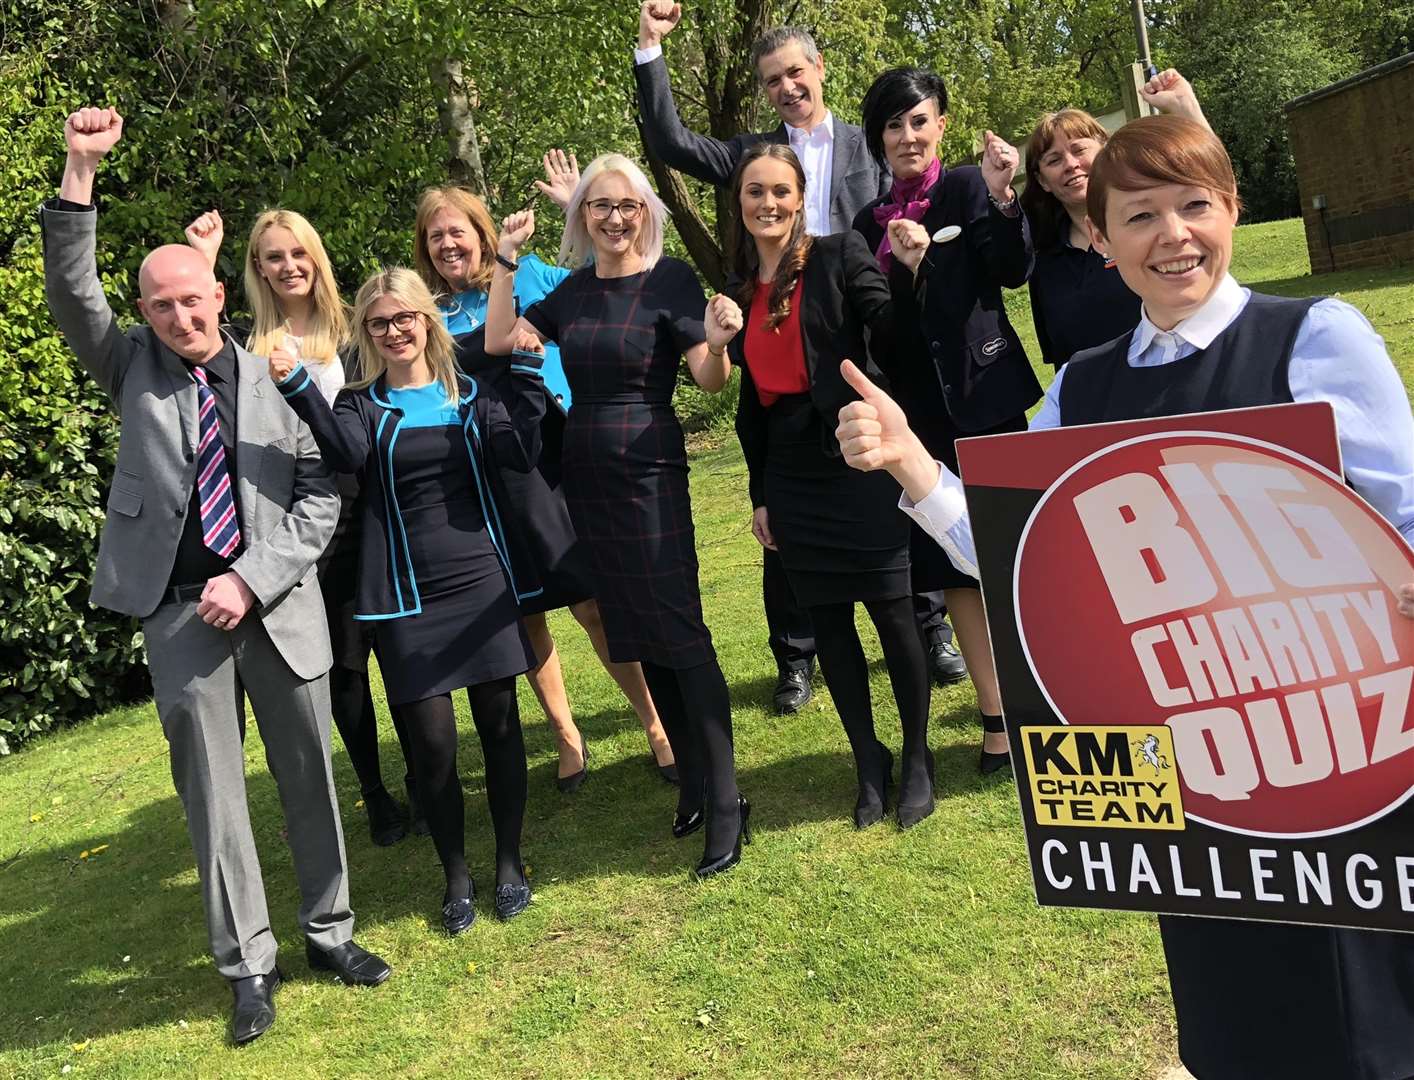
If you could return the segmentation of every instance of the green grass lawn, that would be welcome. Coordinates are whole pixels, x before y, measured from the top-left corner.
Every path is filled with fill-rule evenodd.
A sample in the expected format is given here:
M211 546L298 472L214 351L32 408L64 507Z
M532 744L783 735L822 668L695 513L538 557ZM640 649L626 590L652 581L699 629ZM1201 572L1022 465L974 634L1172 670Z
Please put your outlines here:
M704 885L689 878L702 839L674 843L667 832L675 799L651 768L645 739L575 625L561 614L552 618L575 708L593 751L591 781L573 798L554 790L556 755L535 701L521 686L532 790L524 845L537 901L523 918L498 925L483 898L476 927L454 941L439 931L440 875L430 840L413 838L386 850L370 845L353 775L337 738L334 767L346 828L359 939L394 964L394 979L375 991L348 990L308 972L295 915L297 900L276 794L253 723L247 743L249 793L285 975L275 1029L240 1052L224 1041L231 995L210 964L189 845L152 705L123 709L47 738L0 764L0 1076L517 1076L550 1077L879 1076L969 1078L1150 1078L1174 1060L1172 1012L1153 918L1038 908L1033 899L1014 789L976 776L979 729L969 686L934 693L931 743L938 758L938 812L907 835L888 824L858 834L852 827L853 771L846 740L822 684L804 712L782 721L768 710L774 675L759 601L759 554L750 533L744 467L734 440L695 453L692 479L706 614L732 688L740 782L752 801L756 839L737 871ZM1235 271L1241 281L1281 294L1335 293L1363 309L1387 340L1408 385L1414 384L1414 268L1310 279L1298 221L1240 229ZM493 881L480 752L463 703L462 775L468 801L469 861L485 895ZM897 718L882 669L875 666L874 691L880 736L898 753ZM401 777L396 743L386 731L384 777ZM1032 333L1022 291L1015 319L1025 338Z

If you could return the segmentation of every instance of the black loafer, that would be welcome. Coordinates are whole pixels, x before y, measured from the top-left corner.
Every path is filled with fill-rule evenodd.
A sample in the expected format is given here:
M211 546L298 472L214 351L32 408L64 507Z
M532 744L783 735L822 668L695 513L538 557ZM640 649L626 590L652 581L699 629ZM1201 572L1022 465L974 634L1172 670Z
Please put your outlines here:
M384 983L391 974L391 967L383 960L350 940L330 950L323 950L306 940L306 958L312 969L331 971L346 985L373 987Z
M497 918L504 922L526 911L531 901L531 890L527 883L508 883L496 885L494 908Z
M231 1025L231 1036L235 1046L243 1045L256 1039L271 1027L275 1019L274 992L283 982L278 966L268 974L231 980L234 998L234 1006Z
M456 936L466 931L473 925L476 915L473 898L456 898L443 904L442 911L442 923L445 931L451 936Z
M777 715L789 715L797 712L810 701L813 695L811 684L811 673L808 668L782 671L773 694L773 704Z
M932 643L929 648L929 666L936 684L942 686L955 684L968 678L968 672L964 659L952 642L939 640Z

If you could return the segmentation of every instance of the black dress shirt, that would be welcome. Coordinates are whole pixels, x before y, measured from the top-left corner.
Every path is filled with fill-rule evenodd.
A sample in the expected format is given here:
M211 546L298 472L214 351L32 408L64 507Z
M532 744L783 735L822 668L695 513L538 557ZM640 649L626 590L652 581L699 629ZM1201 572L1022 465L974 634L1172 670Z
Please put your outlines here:
M238 546L231 556L223 558L204 544L197 487L193 470L193 480L183 528L169 584L173 586L200 584L227 571L242 551L243 545ZM220 435L225 451L225 464L231 480L231 491L239 519L239 507L236 483L236 437L237 369L234 344L226 337L221 351L204 365L210 387L215 397ZM189 370L197 366L183 359L181 363Z
M1126 285L1116 267L1108 266L1106 258L1093 250L1073 247L1065 234L1056 245L1037 254L1029 282L1033 320L1044 360L1058 369L1080 350L1098 346L1134 329L1139 322L1141 301ZM1068 233L1069 221L1062 223Z

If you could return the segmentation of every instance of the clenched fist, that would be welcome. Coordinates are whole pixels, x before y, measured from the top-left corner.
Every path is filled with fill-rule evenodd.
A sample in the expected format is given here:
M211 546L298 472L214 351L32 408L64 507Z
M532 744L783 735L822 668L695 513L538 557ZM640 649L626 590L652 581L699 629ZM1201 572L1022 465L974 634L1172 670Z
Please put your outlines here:
M985 134L981 166L982 174L991 195L999 203L1010 203L1016 196L1010 185L1019 161L1019 154L1017 149L988 129Z
M123 129L123 119L114 108L85 107L71 114L65 122L65 138L68 151L72 155L94 161L102 158L120 140Z
M511 214L502 221L498 251L502 257L513 260L522 247L529 241L534 232L535 222L533 211L526 210Z
M923 257L931 243L927 230L921 223L902 218L898 218L889 222L887 230L891 253L896 260L916 274Z
M740 307L732 298L723 294L716 294L708 302L704 316L706 339L709 348L718 353L738 334L743 324L743 317Z
M268 360L269 366L269 375L272 381L278 384L284 381L301 362L299 355L283 345L272 349Z
M660 44L663 37L667 36L679 23L682 13L681 5L663 0L644 0L640 10L640 20L638 42L638 49L647 49Z
M210 265L215 268L217 257L224 235L223 223L219 212L214 209L203 214L193 221L184 231L188 244L205 257Z

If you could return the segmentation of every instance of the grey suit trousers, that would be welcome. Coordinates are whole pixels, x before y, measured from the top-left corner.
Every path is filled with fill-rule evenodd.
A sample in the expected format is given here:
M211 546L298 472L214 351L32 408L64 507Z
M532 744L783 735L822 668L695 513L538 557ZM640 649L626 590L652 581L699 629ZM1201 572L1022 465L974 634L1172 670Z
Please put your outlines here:
M244 699L248 694L266 751L267 763L278 789L302 899L298 916L305 933L316 946L327 950L351 939L353 923L348 897L346 856L330 766L330 702L326 674L310 680L298 678L283 659L254 610L230 633L208 625L198 615L196 601L160 605L143 623L158 713L170 747L172 776L185 811L198 868L212 954L222 975L232 980L273 971L277 954L246 800L243 751Z

